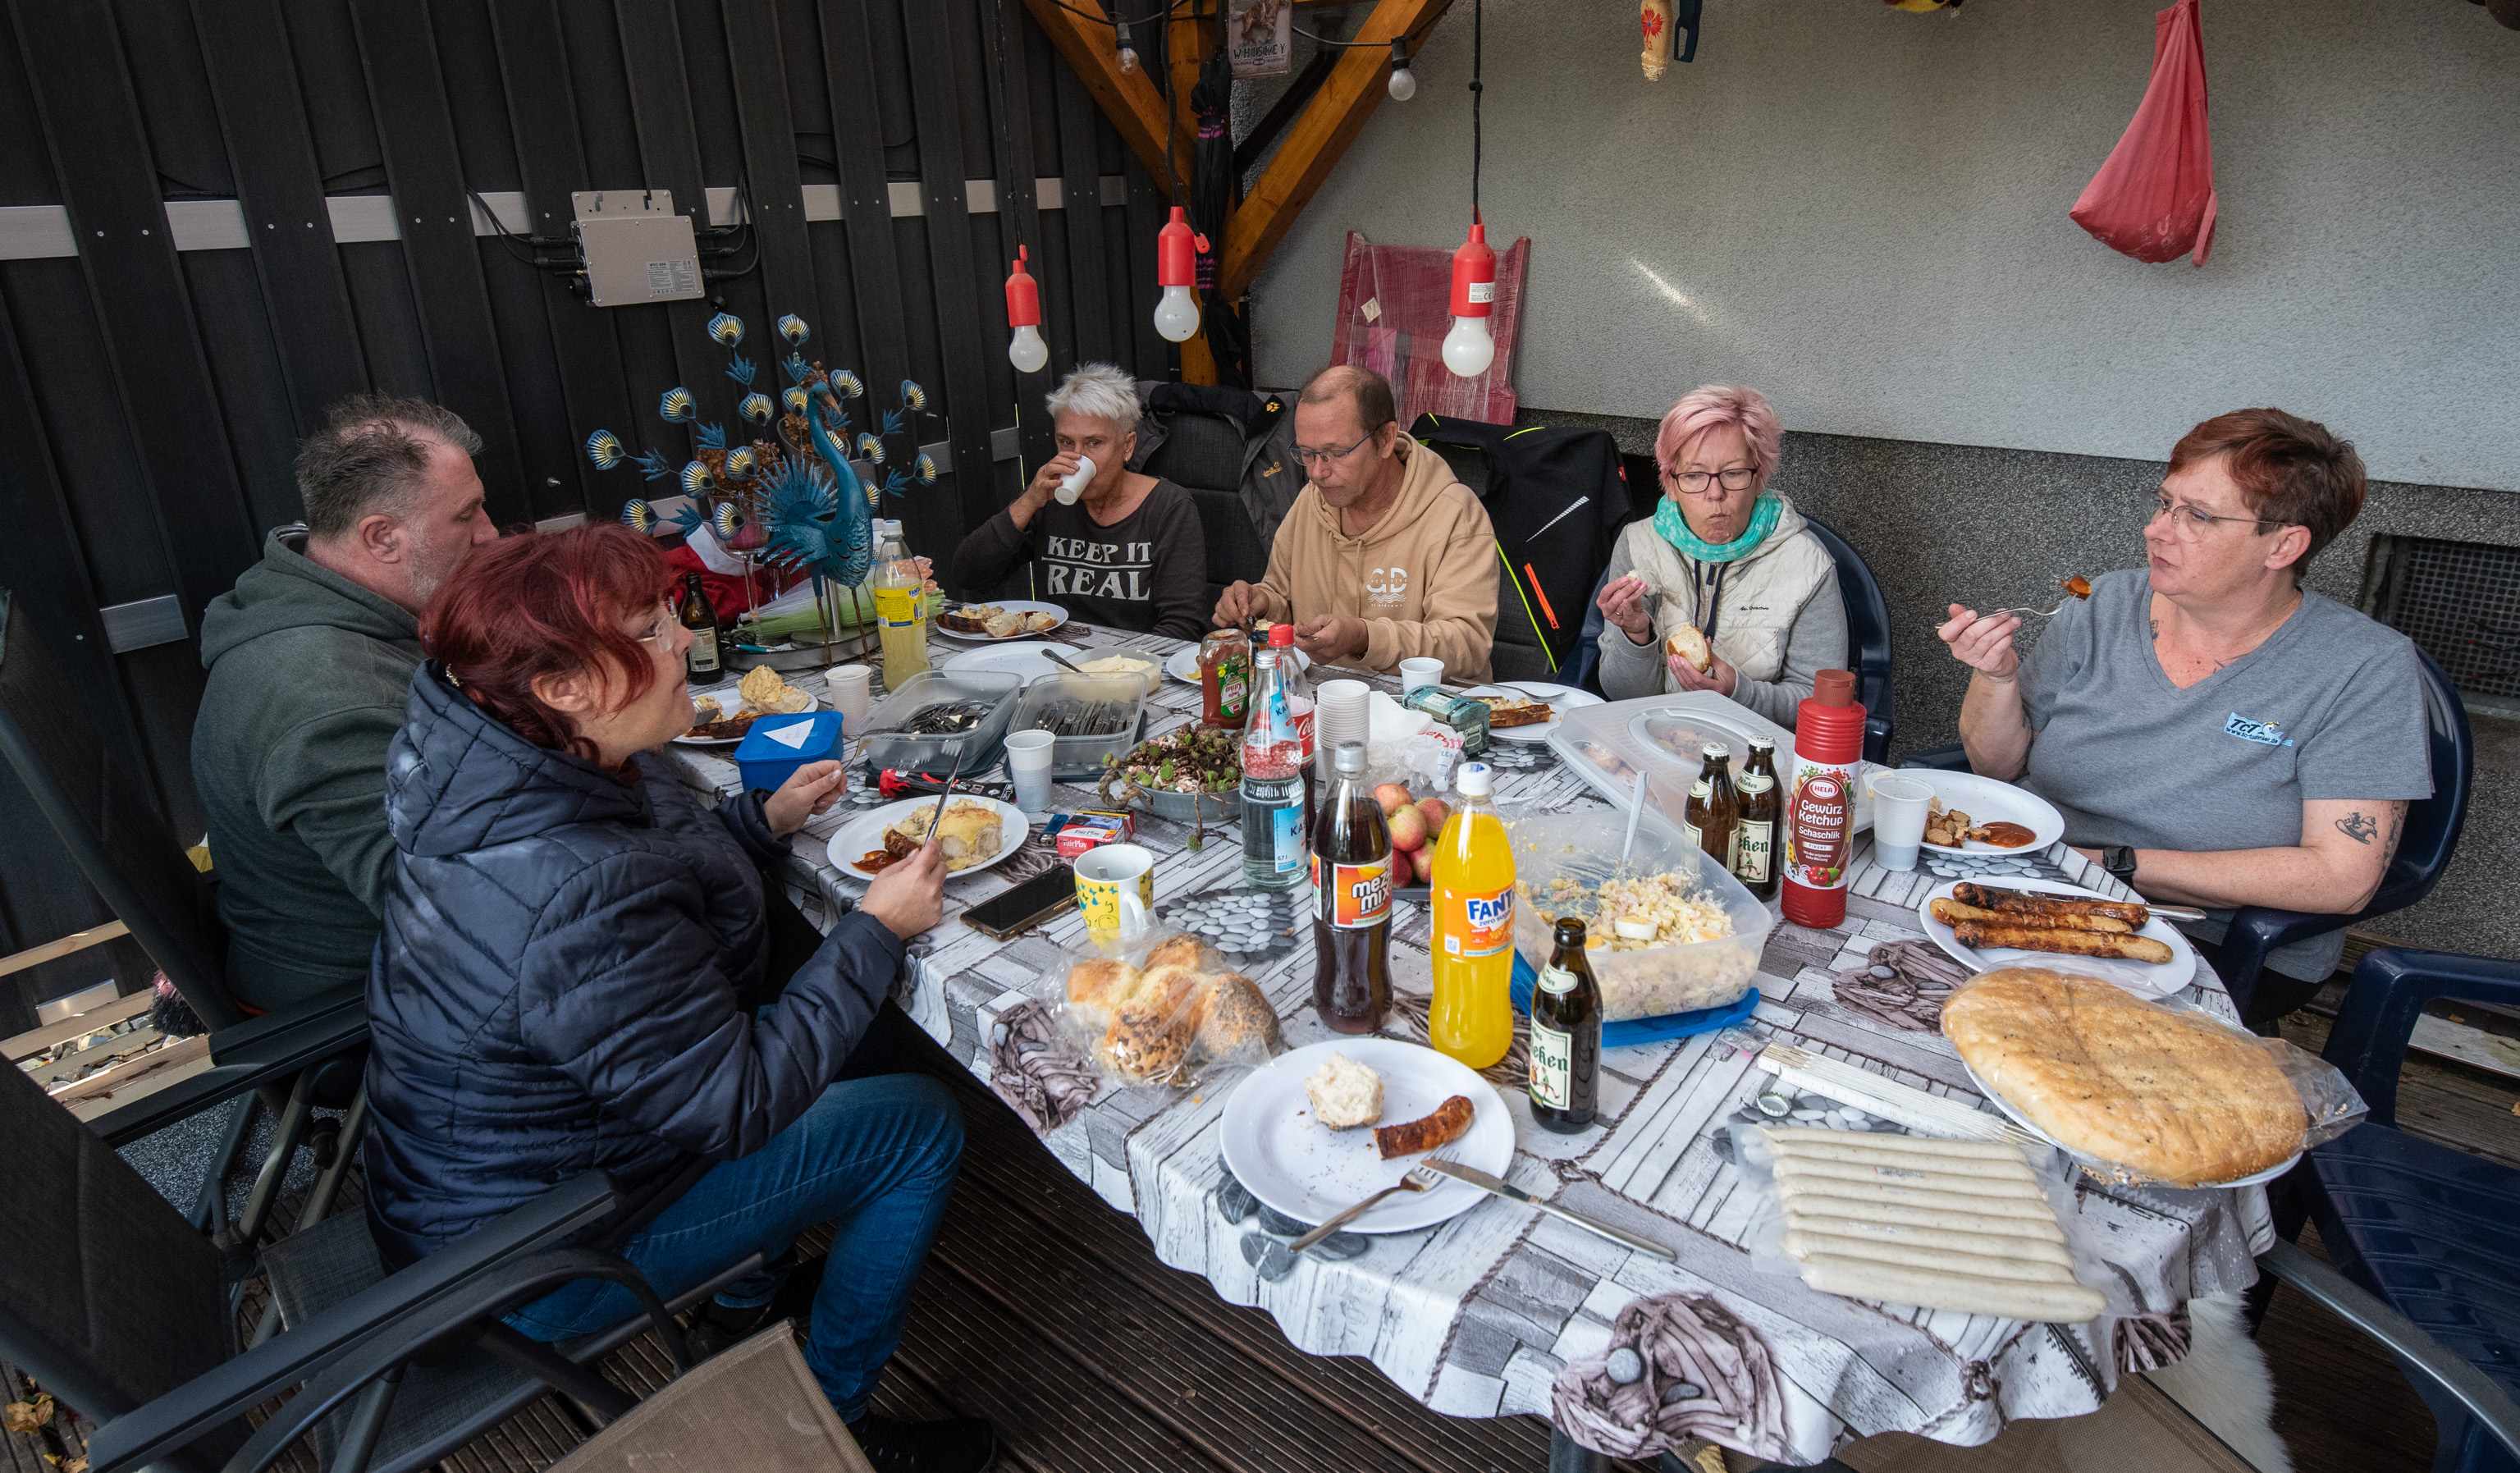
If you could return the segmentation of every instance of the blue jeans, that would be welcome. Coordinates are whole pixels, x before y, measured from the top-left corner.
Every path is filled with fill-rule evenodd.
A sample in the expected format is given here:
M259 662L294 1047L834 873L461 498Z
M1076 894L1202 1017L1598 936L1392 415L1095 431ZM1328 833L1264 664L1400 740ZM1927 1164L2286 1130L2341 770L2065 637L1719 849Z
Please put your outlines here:
M950 1195L964 1139L960 1108L945 1085L922 1075L891 1075L833 1083L806 1113L751 1155L720 1163L619 1250L669 1302L753 1250L771 1264L715 1296L726 1308L755 1308L769 1303L792 1266L791 1241L812 1226L836 1219L837 1229L812 1313L806 1361L843 1421L861 1417L883 1365L896 1346L911 1290ZM507 1322L539 1341L589 1333L636 1314L636 1300L625 1287L600 1280L580 1280L509 1315Z

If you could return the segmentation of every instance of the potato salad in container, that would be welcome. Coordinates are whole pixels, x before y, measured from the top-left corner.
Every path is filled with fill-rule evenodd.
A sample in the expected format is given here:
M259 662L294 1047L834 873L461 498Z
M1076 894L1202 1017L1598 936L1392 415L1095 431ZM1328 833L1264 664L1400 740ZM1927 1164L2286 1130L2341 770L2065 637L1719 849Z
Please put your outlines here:
M1588 957L1602 996L1605 1022L1663 1016L1734 1004L1750 989L1773 919L1766 908L1721 866L1688 843L1677 827L1650 811L1641 819L1633 852L1622 864L1623 819L1601 814L1539 814L1508 820L1516 874L1515 947L1536 971L1551 958L1552 924L1562 915L1583 918L1588 928Z

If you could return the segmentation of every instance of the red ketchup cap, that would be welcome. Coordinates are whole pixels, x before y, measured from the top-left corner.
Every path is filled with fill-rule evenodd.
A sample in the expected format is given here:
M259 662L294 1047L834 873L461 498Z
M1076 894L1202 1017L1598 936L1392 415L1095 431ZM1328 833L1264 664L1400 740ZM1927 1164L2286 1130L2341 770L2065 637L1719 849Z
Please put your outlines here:
M1817 671L1812 699L1820 705L1831 707L1844 707L1854 703L1856 681L1853 671L1839 669Z

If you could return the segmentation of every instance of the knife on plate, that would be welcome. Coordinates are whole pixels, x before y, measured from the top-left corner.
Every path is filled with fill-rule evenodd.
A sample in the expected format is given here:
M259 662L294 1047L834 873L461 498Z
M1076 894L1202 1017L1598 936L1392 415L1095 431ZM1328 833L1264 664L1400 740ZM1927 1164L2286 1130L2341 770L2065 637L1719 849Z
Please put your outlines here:
M1677 1261L1674 1249L1533 1195L1494 1176L1455 1162L1428 1158L1422 1165L1502 1198L1537 1209L1596 1234L1668 1261Z

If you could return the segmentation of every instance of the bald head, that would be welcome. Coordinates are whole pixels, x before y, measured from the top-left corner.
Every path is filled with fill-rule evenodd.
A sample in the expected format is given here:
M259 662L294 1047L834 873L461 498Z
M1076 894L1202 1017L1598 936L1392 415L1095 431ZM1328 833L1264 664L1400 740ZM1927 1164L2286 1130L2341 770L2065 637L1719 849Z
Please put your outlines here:
M1353 406L1358 432L1371 432L1396 421L1395 399L1389 381L1374 371L1355 365L1332 365L1315 374L1299 392L1298 404L1319 406L1342 403Z

